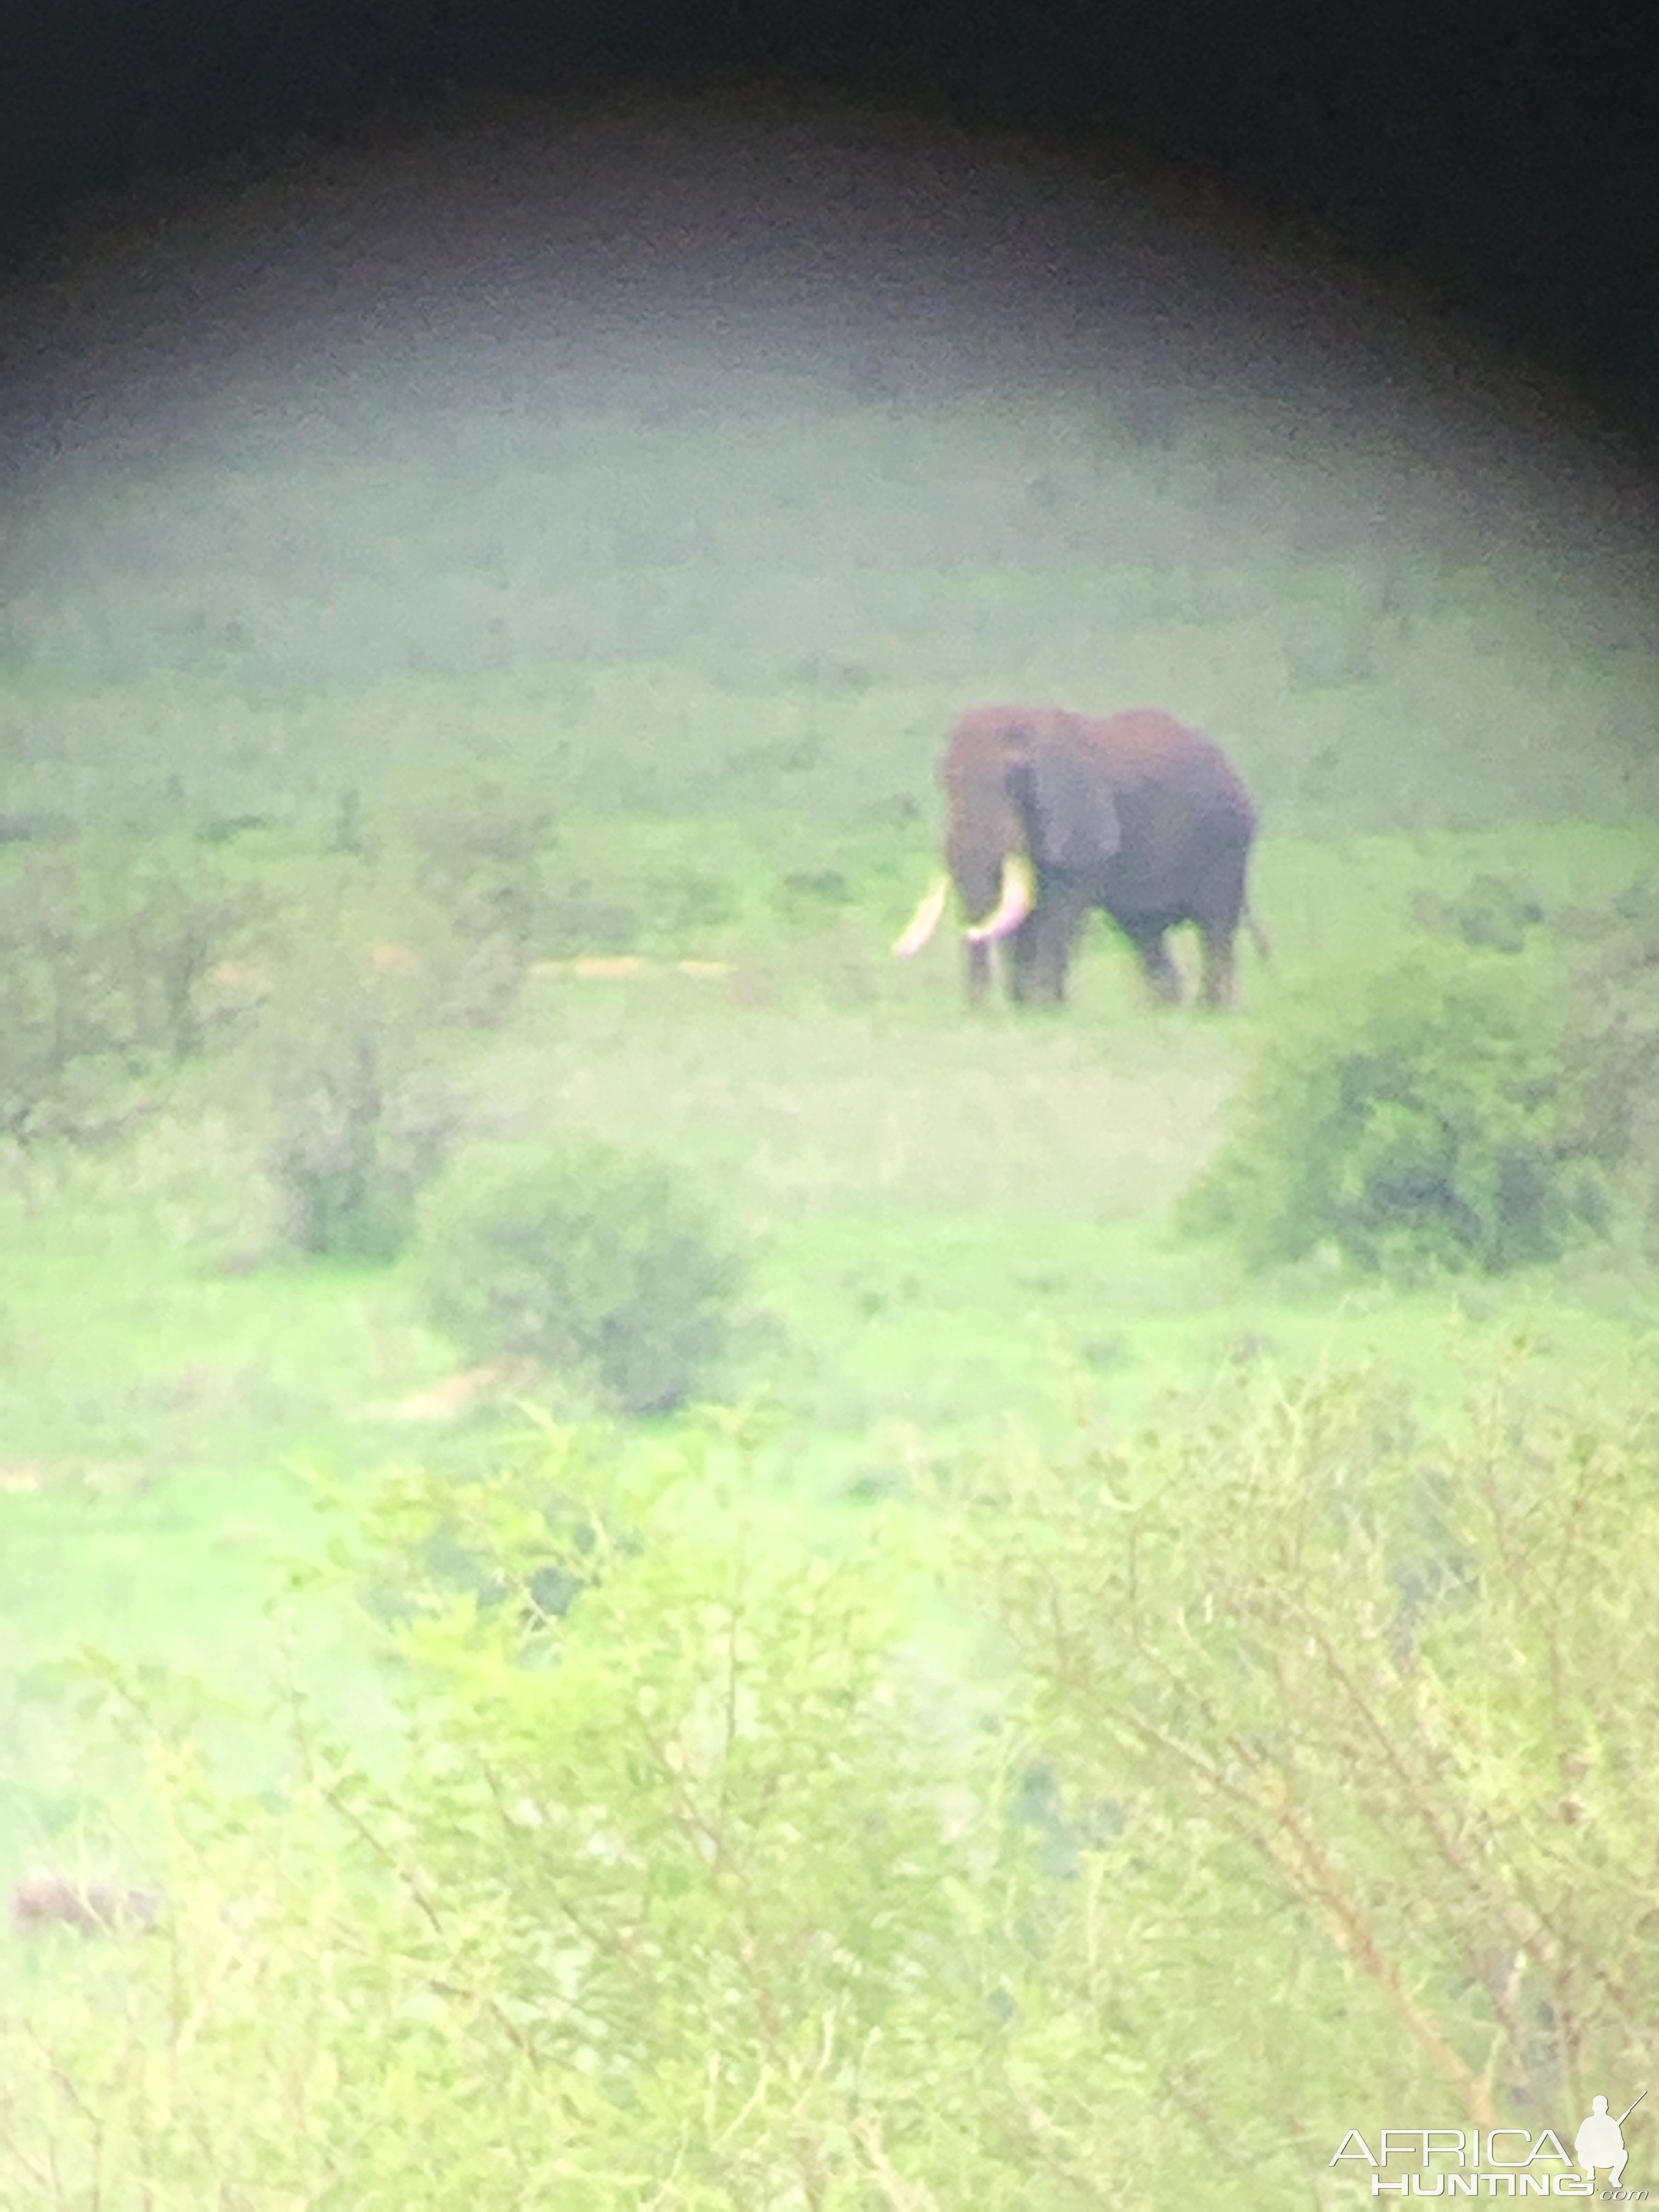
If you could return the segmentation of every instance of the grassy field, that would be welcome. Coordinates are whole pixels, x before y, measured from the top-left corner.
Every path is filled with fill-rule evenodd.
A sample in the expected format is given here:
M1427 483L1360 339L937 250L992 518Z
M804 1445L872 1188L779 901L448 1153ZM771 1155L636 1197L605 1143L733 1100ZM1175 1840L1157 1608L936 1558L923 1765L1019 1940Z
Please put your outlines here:
M334 417L333 438L243 422L14 508L0 690L0 881L43 864L118 872L147 854L264 900L230 997L270 998L114 1152L9 1160L0 1207L0 1875L67 1850L81 1805L38 1662L82 1639L251 1681L270 1662L280 1553L320 1540L308 1472L350 1485L398 1459L483 1453L501 1409L441 1424L408 1413L457 1364L422 1319L417 1254L382 1269L297 1261L274 1249L266 1098L283 1030L329 962L395 970L414 1062L456 1087L466 1141L526 1148L582 1129L668 1157L708 1193L756 1255L751 1307L725 1384L776 1407L763 1481L791 1528L831 1548L874 1501L907 1498L921 1472L1087 1427L1111 1437L1201 1405L1219 1375L1374 1367L1431 1427L1502 1363L1541 1395L1622 1389L1649 1352L1651 1271L1630 1234L1515 1278L1400 1291L1314 1262L1263 1279L1174 1232L1171 1206L1217 1146L1240 1069L1270 1044L1285 995L1324 981L1482 875L1523 884L1571 963L1617 895L1659 870L1653 730L1659 667L1639 621L1640 582L1449 504L1379 532L1360 492L1332 499L1329 455L1258 449L1247 419L1188 410L1139 428L1086 404L826 403L792 390L677 422L635 398L535 422L481 398L441 461L434 420ZM1030 694L1101 708L1154 700L1208 727L1237 759L1263 807L1255 900L1277 951L1270 970L1244 955L1242 1014L1225 1023L1146 1010L1121 947L1092 938L1063 1016L965 1015L946 951L900 969L884 949L934 863L933 761L949 715L974 698ZM441 1019L422 994L454 951L433 872L502 837L540 872L525 986L500 1019ZM295 1663L348 1713L373 1705L355 1631L319 1617ZM583 954L641 963L605 975L571 968Z
M1102 930L1079 969L1073 1006L1049 1019L962 1012L949 952L902 969L884 951L912 854L882 832L835 841L833 898L795 886L781 860L808 857L799 823L725 821L716 832L625 819L572 823L556 847L612 900L688 877L727 893L726 916L672 944L713 972L678 972L659 930L639 933L659 953L609 973L544 960L499 1027L433 1034L477 1141L523 1149L587 1130L682 1164L755 1252L752 1309L727 1379L781 1417L761 1468L780 1513L830 1547L871 1503L908 1496L922 1475L1026 1440L1128 1436L1146 1420L1196 1408L1218 1376L1261 1364L1290 1377L1359 1365L1395 1379L1431 1426L1500 1364L1540 1394L1607 1395L1638 1372L1650 1340L1650 1276L1626 1247L1593 1247L1547 1271L1404 1292L1318 1264L1249 1279L1223 1248L1180 1239L1170 1209L1217 1143L1238 1067L1269 1037L1283 993L1387 932L1407 929L1414 899L1486 872L1522 877L1554 912L1589 905L1643 872L1644 830L1568 824L1413 838L1272 841L1263 851L1258 900L1274 932L1276 964L1245 970L1245 1011L1228 1023L1145 1009L1127 956ZM287 1260L270 1249L272 1207L258 1103L267 1042L259 1030L180 1085L162 1115L113 1154L21 1170L3 1201L8 1286L0 1322L0 1598L16 1730L3 1854L14 1865L40 1857L77 1806L56 1779L48 1712L17 1686L32 1660L81 1638L252 1683L276 1650L262 1611L286 1550L320 1540L307 1474L345 1482L410 1455L476 1456L507 1411L485 1406L454 1424L409 1417L457 1362L422 1322L416 1256L382 1270ZM363 1664L324 1622L308 1640L302 1671L349 1711ZM277 851L245 865L269 884L316 884L319 864Z

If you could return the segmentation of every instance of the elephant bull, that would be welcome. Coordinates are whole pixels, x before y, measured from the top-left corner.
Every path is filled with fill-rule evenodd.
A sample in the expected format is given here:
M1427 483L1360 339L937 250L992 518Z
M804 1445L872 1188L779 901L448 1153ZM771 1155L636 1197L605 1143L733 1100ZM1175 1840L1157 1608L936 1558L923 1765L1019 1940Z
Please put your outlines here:
M1061 1003L1071 957L1089 909L1102 908L1130 940L1155 995L1171 1003L1181 997L1181 976L1164 940L1173 927L1195 924L1202 944L1201 1002L1213 1007L1233 1000L1235 938L1242 921L1264 959L1269 947L1248 905L1247 877L1257 817L1244 784L1218 745L1159 710L1138 709L1097 720L1050 706L976 708L962 715L951 732L939 775L948 800L947 866L892 949L905 958L919 951L937 931L953 884L965 917L967 999L978 1004L988 987L991 946L1005 945L1006 988L1015 1001Z

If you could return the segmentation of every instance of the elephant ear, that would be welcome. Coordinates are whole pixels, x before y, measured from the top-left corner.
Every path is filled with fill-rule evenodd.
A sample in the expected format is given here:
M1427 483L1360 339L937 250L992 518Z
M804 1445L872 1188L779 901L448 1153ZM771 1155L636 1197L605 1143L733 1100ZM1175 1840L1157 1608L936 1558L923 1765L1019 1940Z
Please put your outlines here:
M1121 830L1109 769L1097 750L1079 738L1063 732L1032 747L1016 771L1034 854L1040 865L1056 869L1085 871L1101 866L1119 850Z

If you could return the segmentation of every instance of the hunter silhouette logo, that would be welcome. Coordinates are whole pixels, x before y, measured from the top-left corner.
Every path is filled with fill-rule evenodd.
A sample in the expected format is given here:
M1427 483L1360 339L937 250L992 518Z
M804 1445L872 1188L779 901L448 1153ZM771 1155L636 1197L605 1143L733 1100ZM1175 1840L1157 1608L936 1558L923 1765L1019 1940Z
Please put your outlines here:
M1597 2094L1572 2140L1571 2153L1555 2130L1516 2127L1491 2129L1382 2129L1374 2149L1358 2129L1350 2129L1329 2165L1356 2160L1369 2168L1371 2197L1564 2197L1634 2203L1647 2200L1648 2190L1622 2186L1627 2158L1622 2128L1648 2093L1644 2087L1615 2119L1605 2095Z
M1575 2138L1574 2149L1578 2166L1591 2179L1597 2170L1607 2169L1610 2187L1619 2189L1627 2156L1622 2136L1622 2125L1648 2092L1644 2089L1616 2121L1608 2115L1607 2097L1598 2094L1594 2098L1591 2113L1582 2122Z

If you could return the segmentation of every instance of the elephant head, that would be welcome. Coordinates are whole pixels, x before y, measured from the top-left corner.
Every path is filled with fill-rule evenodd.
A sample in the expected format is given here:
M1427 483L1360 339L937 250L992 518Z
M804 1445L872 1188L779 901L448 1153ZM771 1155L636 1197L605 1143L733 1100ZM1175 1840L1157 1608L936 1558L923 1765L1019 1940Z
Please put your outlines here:
M963 935L969 948L986 947L1018 932L1037 904L1039 876L1050 872L1088 872L1102 867L1118 848L1121 835L1108 763L1090 743L1081 719L1058 708L984 708L963 716L955 727L939 773L950 807L946 848L948 872L930 888L893 950L905 958L921 950L937 930L953 882L968 921Z

